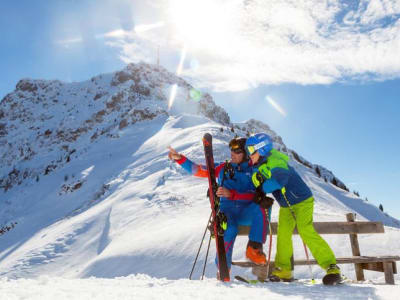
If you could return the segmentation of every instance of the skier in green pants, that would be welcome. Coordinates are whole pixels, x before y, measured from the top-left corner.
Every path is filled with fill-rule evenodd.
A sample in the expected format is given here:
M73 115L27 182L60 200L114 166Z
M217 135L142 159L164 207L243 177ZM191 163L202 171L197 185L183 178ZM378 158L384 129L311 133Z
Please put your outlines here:
M252 181L256 188L261 188L265 194L272 193L280 206L277 239L277 250L275 260L275 267L270 278L271 281L289 281L293 280L291 257L293 253L292 240L292 235L296 226L303 241L308 247L320 266L326 271L329 278L336 280L340 280L340 270L336 263L336 259L334 253L326 242L315 230L313 226L313 215L314 199L310 189L294 169L288 163L290 157L274 149L271 138L266 133L259 133L249 137L246 142L246 149L253 163L253 168Z

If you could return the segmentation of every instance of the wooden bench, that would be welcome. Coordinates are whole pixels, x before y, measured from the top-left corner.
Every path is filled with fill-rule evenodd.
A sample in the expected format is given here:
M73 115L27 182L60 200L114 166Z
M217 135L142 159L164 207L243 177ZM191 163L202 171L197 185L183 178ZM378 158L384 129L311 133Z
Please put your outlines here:
M357 234L363 234L384 233L384 227L381 222L356 222L353 213L346 214L347 222L315 222L313 223L316 230L319 234L348 234L350 238L350 243L353 256L351 257L337 257L337 264L354 264L355 266L356 277L357 281L365 281L363 270L369 270L373 271L384 272L386 284L395 284L393 274L397 274L396 261L400 261L400 256L361 256ZM253 267L252 273L257 276L259 280L264 280L271 274L267 274L267 266L256 266L249 262L232 262L232 264L241 267ZM308 265L309 263L313 265L317 264L316 260L311 258L309 262L305 259L300 260L294 260L292 265ZM248 235L249 231L249 226L239 226L239 235ZM277 222L271 222L271 228L273 236L277 234ZM271 261L269 271L273 269L274 263L275 262ZM296 228L294 234L298 234Z

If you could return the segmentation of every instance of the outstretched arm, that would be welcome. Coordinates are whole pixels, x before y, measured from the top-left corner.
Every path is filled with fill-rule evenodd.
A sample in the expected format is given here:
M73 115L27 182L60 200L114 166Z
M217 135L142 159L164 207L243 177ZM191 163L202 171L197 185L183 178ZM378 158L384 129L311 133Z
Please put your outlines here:
M170 146L168 147L169 151L168 156L171 160L173 160L177 163L189 173L197 177L207 177L208 175L206 166L196 164L190 160L182 154L178 153L175 149ZM216 176L218 176L219 172L223 166L223 164L218 164L218 162L215 166Z

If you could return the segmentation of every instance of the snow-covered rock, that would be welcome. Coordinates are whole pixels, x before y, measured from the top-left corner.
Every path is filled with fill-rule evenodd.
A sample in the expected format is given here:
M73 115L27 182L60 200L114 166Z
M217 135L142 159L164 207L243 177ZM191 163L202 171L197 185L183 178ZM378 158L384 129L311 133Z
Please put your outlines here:
M77 83L64 83L57 81L23 79L17 83L15 91L7 95L0 103L0 188L7 191L16 185L37 181L51 172L78 157L100 138L118 138L121 130L140 121L151 120L162 115L166 116L183 111L206 116L222 124L229 124L229 117L225 111L216 105L208 94L202 95L197 91L198 99L192 99L190 95L194 88L188 83L161 67L141 63L131 64L121 71L97 76L88 81ZM173 109L169 111L167 102L172 85L178 85L178 92Z

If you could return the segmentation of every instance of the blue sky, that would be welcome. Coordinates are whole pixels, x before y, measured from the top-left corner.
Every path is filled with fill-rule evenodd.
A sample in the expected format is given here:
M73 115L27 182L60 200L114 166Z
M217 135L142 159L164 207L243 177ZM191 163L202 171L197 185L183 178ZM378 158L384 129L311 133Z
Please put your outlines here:
M181 75L194 85L211 94L216 102L227 110L234 122L255 118L263 121L279 134L287 145L312 162L320 164L333 171L351 190L355 190L375 204L381 204L393 216L400 218L399 196L397 185L400 180L398 149L400 145L400 55L400 5L398 1L310 1L306 3L289 1L234 0L204 1L184 0L129 1L125 0L81 1L68 0L30 1L0 1L0 98L13 90L18 80L25 77L74 81L86 80L95 75L120 69L127 63L143 61L155 64L159 48L161 64L174 73L183 54L184 62ZM284 114L275 109L267 99L271 99L281 107Z
M290 84L268 87L261 87L247 92L224 93L216 96L217 102L227 110L233 120L240 121L252 118L264 121L281 136L288 147L295 150L305 158L314 163L322 165L329 169L345 183L351 191L358 191L364 200L366 196L370 202L378 205L382 203L384 209L394 216L400 217L398 183L400 179L400 160L399 156L400 142L400 98L400 80L389 80L389 81L358 84L342 84L302 86ZM268 94L286 110L286 117L277 112L264 98ZM243 105L243 99L246 99L246 106Z

